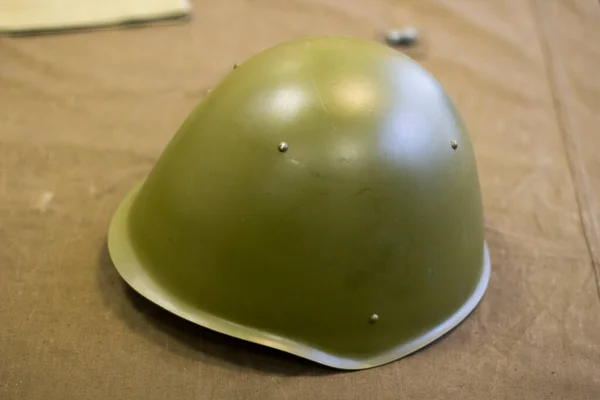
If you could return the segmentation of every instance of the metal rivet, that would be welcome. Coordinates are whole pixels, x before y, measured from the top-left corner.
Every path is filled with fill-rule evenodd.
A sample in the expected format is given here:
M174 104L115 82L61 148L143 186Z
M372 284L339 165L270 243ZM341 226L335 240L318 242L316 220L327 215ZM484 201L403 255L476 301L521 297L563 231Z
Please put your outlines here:
M450 144L452 148L452 149L456 150L458 146L458 144L456 140L451 140Z
M373 314L373 316L372 314L369 320L370 323L375 323L379 320L379 316L377 314Z
M278 150L283 153L287 151L289 146L288 145L286 142L281 142L278 146Z
M236 63L233 65L233 69L237 69L239 66L240 65Z

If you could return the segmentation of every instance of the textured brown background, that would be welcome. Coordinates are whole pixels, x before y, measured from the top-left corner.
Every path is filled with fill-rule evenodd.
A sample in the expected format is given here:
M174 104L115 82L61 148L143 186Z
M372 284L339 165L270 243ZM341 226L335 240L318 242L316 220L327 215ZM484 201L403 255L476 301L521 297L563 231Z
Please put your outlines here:
M170 26L20 38L0 38L0 399L296 399L319 400L352 399L600 399L600 307L598 283L600 244L600 7L595 0L413 1L371 0L231 0L219 2L196 1L192 20ZM343 374L281 353L212 333L165 313L125 288L107 256L104 237L112 212L131 185L144 176L183 119L210 86L231 69L232 64L278 42L303 35L340 34L376 38L385 28L411 24L422 30L423 42L410 53L440 80L458 106L470 129L478 160L486 213L486 232L493 260L493 274L486 297L471 317L443 339L406 359L371 370Z

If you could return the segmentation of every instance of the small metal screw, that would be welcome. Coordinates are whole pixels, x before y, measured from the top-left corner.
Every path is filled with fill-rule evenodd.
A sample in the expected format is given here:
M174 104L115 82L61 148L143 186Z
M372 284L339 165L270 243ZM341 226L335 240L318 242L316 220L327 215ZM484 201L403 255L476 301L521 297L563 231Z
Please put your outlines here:
M396 46L401 45L412 45L418 40L418 35L416 29L409 27L408 28L395 30L390 30L386 32L385 39L388 44Z
M458 144L456 140L451 140L450 144L452 148L452 149L456 150L458 148Z
M278 150L283 153L287 151L289 147L287 143L285 142L281 142L278 146Z
M377 314L373 314L373 316L372 314L369 320L370 323L375 323L379 320L379 316Z

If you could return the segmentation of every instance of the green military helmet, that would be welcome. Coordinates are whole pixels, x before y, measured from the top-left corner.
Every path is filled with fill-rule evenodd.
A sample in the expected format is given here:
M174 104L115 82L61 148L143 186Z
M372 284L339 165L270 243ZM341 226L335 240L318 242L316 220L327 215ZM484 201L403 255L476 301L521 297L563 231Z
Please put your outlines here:
M131 190L117 210L110 227L109 248L114 264L126 282L146 298L176 315L212 330L291 353L338 369L362 369L381 365L408 355L448 332L473 310L485 292L490 274L490 264L484 238L482 205L476 165L470 140L458 113L438 82L414 61L387 46L367 40L341 37L318 37L287 42L265 50L231 70L196 107L172 139L145 180Z

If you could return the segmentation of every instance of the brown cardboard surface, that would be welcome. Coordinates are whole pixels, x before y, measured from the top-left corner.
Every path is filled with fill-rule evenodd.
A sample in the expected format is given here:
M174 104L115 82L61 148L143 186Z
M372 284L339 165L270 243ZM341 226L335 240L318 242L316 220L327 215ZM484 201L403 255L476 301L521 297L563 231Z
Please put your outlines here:
M262 0L250 2L235 0L224 2L197 2L193 8L201 10L188 25L27 38L0 38L0 352L0 399L312 399L600 399L600 301L593 261L599 261L600 179L598 120L600 81L598 76L600 9L594 0L417 1L367 0ZM344 374L288 355L213 333L173 317L131 292L120 279L106 254L105 235L111 214L132 184L145 175L183 119L210 86L239 61L272 44L302 35L339 34L376 38L384 29L409 24L419 28L424 41L411 53L443 83L470 128L479 165L493 273L488 292L475 312L450 334L408 358L374 369Z
M593 259L597 282L600 282L600 157L597 152L600 147L600 113L598 112L600 103L600 81L597 77L600 64L600 47L598 41L588 41L587 38L597 38L600 33L598 22L600 18L600 7L594 2L579 1L574 3L552 2L540 2L538 13L541 31L546 42L546 55L549 71L553 72L550 82L554 95L558 121L563 137L572 172L589 248ZM562 20L566 22L555 27L549 22ZM569 26L574 26L570 31Z

